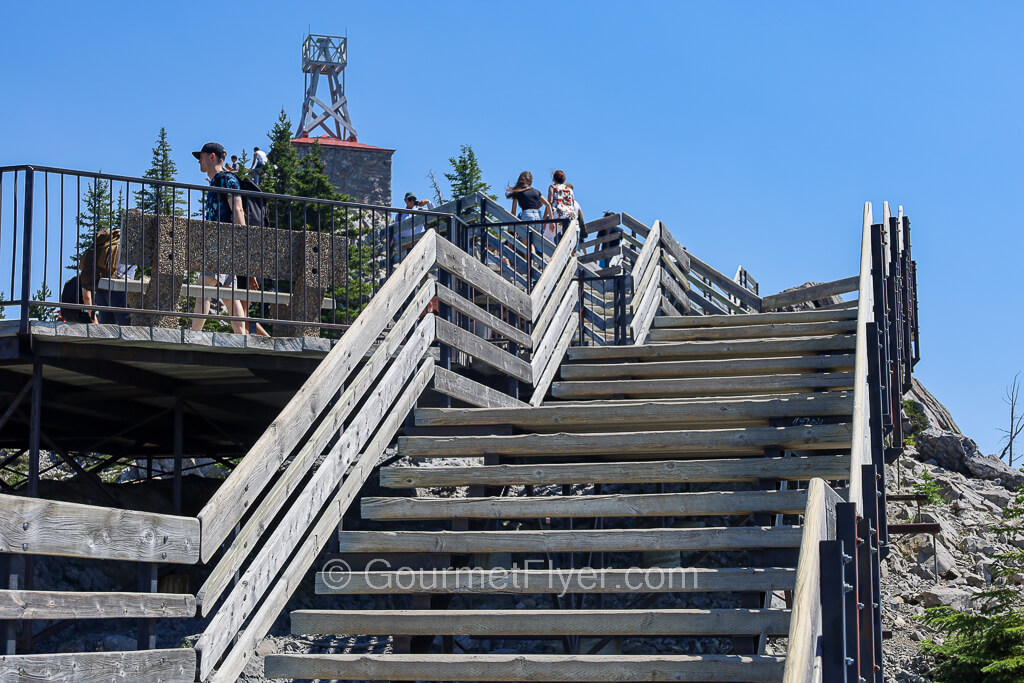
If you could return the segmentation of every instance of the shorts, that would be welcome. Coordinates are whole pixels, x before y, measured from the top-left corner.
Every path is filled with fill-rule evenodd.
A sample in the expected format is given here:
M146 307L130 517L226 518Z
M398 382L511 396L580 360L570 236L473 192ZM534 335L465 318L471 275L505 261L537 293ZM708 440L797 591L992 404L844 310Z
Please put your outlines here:
M228 286L231 281L237 278L231 274L224 274L202 273L201 277L205 278L207 277L215 279L220 286ZM199 284L203 284L201 281Z

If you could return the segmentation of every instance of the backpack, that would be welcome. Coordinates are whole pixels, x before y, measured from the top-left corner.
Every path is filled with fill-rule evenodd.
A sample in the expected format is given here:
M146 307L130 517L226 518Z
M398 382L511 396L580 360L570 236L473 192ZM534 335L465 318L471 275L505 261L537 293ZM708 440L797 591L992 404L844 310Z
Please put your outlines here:
M91 290L96 290L96 280L103 278L110 278L116 275L120 254L120 232L117 228L113 230L99 230L95 235L93 245L82 254L79 263L79 268L82 286Z
M265 227L269 226L269 218L267 208L267 204L265 198L256 196L242 196L242 201L246 219L247 226L258 226ZM240 179L240 189L255 192L263 192L262 188L250 178Z
M65 284L62 290L60 298L60 303L77 304L83 304L81 293L82 286L79 277L76 276L69 279ZM82 309L60 307L60 319L70 323L91 323L92 319L86 311Z

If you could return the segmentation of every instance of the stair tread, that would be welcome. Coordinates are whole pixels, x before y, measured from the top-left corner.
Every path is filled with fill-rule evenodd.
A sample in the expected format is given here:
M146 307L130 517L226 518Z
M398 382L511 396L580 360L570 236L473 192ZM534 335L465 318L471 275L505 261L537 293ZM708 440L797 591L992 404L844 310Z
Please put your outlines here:
M560 370L562 380L578 380L623 377L641 378L648 377L727 377L803 373L811 373L824 370L839 371L853 370L856 357L852 354L833 354L829 355L746 359L687 360L652 362L584 364L564 364Z
M475 569L468 572L465 568L444 570L410 571L377 562L378 571L358 571L349 573L321 572L316 575L315 588L317 594L367 594L374 593L397 594L509 594L575 593L728 592L761 592L775 590L793 590L797 573L791 568L667 568L659 574L658 581L639 581L637 568L587 569Z
M627 346L592 346L570 347L567 353L567 360L634 358L645 358L676 359L710 357L751 357L812 354L826 351L853 350L856 345L856 334L848 334L819 337L793 337L764 340L754 339L719 341L695 341Z
M848 310L838 309L791 311L746 314L716 315L701 316L697 315L682 316L668 315L662 315L656 316L653 323L655 327L696 327L731 326L780 322L817 322L855 320L857 316L857 309L853 308Z
M663 341L731 340L752 339L764 341L783 338L840 335L855 333L857 325L856 320L850 321L797 323L771 323L722 327L654 328L650 330L648 340L652 343Z
M712 527L690 528L614 529L487 531L339 531L340 552L384 552L389 551L459 553L486 552L522 552L567 551L582 552L591 551L708 550L739 550L751 548L790 548L799 546L802 530L794 525L768 527Z
M270 678L339 678L347 680L540 681L702 681L762 683L782 681L785 657L765 655L567 655L513 654L276 654L265 658L265 675Z
M754 481L763 478L775 478L785 480L807 480L817 477L828 479L846 479L850 472L850 455L821 455L811 456L736 458L625 462L514 464L477 466L385 467L380 469L380 483L382 487L401 488L439 486L523 484L532 485L586 483L662 483L699 482Z
M806 508L806 490L774 491L719 491L679 493L558 496L449 498L366 497L362 499L361 519L420 519L463 518L489 519L563 517L624 517L657 516L735 515L768 512L794 514Z
M498 455L544 457L583 455L622 455L627 452L630 457L672 454L725 453L738 455L762 453L765 447L777 447L785 449L835 449L850 446L852 427L845 423L839 424L778 427L628 432L573 433L472 436L411 436L398 438L398 454L415 458L430 457L474 457L489 454Z

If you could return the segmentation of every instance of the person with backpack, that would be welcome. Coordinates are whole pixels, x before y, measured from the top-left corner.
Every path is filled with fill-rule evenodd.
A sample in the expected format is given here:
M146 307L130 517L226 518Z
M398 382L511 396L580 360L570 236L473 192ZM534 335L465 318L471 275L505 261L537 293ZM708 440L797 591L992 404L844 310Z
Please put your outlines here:
M61 304L89 305L93 304L91 291L82 286L80 275L75 275L65 282L60 295ZM81 308L60 307L59 316L62 321L70 323L97 323L96 312L92 310Z
M224 191L207 191L203 209L203 216L206 221L247 225L245 209L241 195L229 191L242 189L237 175L225 169L226 150L221 144L214 142L207 142L200 151L193 152L193 156L199 161L201 171L207 174L210 186ZM232 274L201 273L202 283L210 287L223 286L234 287L236 276ZM228 315L240 318L246 317L246 307L241 300L225 299ZM196 297L195 310L196 314L208 315L210 310L210 302L208 297ZM243 334L247 333L246 324L240 320L232 320L231 325L234 333ZM197 317L192 320L192 330L201 330L205 322L205 318Z
M254 147L253 152L253 159L251 167L253 180L258 184L260 184L264 175L269 162L267 154L258 147Z
M117 308L123 309L127 307L127 296L125 291L103 280L111 281L133 279L135 274L135 266L129 266L121 260L120 229L97 230L93 237L93 244L80 256L77 276L82 290L94 293L91 302L97 306ZM96 312L96 317L101 324L116 324L124 326L131 324L131 316L126 312L101 310Z
M583 222L582 211L575 197L573 184L566 183L566 173L561 170L556 170L553 174L553 181L548 190L548 200L551 206L552 216L557 219L578 219L581 225L581 238L583 234ZM561 236L562 224L549 224L545 229L545 237L556 244Z

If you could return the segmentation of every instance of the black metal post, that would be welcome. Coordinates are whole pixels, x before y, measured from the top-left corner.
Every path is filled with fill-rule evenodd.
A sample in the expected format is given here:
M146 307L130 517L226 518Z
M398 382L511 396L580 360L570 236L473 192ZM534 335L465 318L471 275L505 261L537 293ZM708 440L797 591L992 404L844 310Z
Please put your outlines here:
M3 553L0 557L0 586L10 590L15 590L19 589L23 572L24 556L10 553ZM4 654L9 655L17 654L17 635L18 621L14 619L2 621L4 642L3 646Z
M173 475L173 512L177 515L182 515L182 470L183 448L183 402L180 395L176 395L174 407L174 427L173 442L174 452Z
M821 638L822 662L822 680L838 683L847 683L848 666L847 662L845 604L847 597L847 585L852 592L852 585L846 582L843 541L839 540L819 541L820 567L820 589L822 632Z
M138 586L140 592L158 593L158 564L151 562L140 562L138 572ZM156 618L139 618L138 623L137 650L147 650L156 648Z
M856 507L855 503L841 503L836 505L836 519L837 539L843 543L844 553L845 576L849 589L845 586L844 618L846 643L845 648L847 655L845 662L847 666L847 680L856 683L860 678L861 662L859 640L861 613L859 609L857 588L858 584L859 563Z
M21 318L19 328L20 335L29 335L29 301L31 297L32 232L33 224L34 190L34 171L33 167L27 167L25 178L25 186L23 224L23 243L21 297Z

